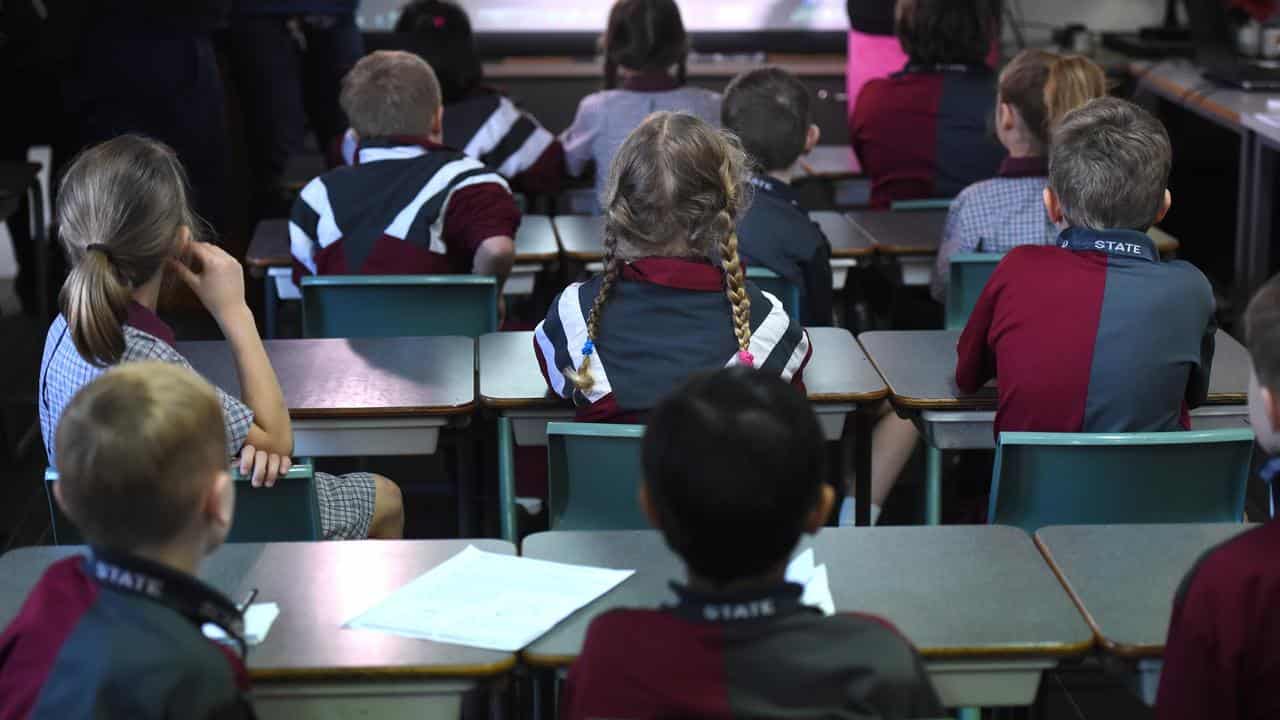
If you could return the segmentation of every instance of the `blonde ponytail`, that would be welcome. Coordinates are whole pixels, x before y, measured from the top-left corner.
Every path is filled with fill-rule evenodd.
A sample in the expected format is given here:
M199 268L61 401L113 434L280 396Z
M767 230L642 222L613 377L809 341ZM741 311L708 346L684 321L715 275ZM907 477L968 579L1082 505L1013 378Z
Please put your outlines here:
M103 247L96 247L86 251L72 269L60 293L60 306L69 328L72 341L81 356L95 366L104 367L118 363L125 350L124 324L132 290L121 278L113 264L110 252Z
M599 332L599 323L603 308L621 273L623 263L616 257L616 243L606 238L606 251L601 285L594 300L586 322L588 339L582 350L583 357L582 362L578 369L566 368L562 369L563 374L581 393L588 393L594 386L595 382L590 372L591 362L595 351L594 344Z
M1049 65L1044 88L1044 99L1046 110L1046 130L1050 134L1068 112L1107 94L1107 82L1104 70L1087 57L1079 55L1068 55L1055 58Z

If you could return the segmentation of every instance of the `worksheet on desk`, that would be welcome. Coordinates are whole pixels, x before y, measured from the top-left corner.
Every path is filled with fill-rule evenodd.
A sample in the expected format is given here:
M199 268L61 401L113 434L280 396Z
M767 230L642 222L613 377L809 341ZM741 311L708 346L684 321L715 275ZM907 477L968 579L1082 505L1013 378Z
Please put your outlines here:
M379 631L403 636L509 652L520 651L577 610L614 588L635 571L586 567L484 552L470 546L450 559L405 585L375 606L347 622L347 628Z

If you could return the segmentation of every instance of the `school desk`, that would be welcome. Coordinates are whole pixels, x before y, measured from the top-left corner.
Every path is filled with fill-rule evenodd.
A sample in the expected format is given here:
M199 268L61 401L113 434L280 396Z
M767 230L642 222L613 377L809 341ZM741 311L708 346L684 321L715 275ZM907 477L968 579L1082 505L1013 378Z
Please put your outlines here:
M874 255L875 249L870 240L854 228L842 214L831 211L816 211L809 214L812 221L819 225L831 244L832 254L833 287L838 290L844 288L849 268L865 263ZM584 264L590 272L600 271L603 254L604 220L602 216L576 215L560 215L553 219L556 235L562 251L568 259Z
M500 476L512 477L511 454L513 446L546 446L546 422L572 420L574 412L570 404L550 394L533 351L533 332L507 332L483 335L479 340L479 392L481 405L499 415ZM865 497L870 495L870 434L873 421L871 415L876 404L887 396L888 388L850 333L843 328L807 328L813 352L804 374L805 386L828 442L840 441L844 434L846 417L854 416L855 466L858 486L855 491ZM504 501L501 514L505 537L514 537L514 518L509 504ZM867 504L859 504L859 515L866 515L862 511ZM509 486L506 494L514 495Z
M488 552L515 555L514 545L494 540L374 541L362 541L225 545L204 561L200 577L238 603L253 588L259 589L255 602L276 602L281 609L264 642L249 649L247 664L254 687L254 703L259 716L265 720L305 717L407 717L458 718L463 694L483 686L499 699L497 681L514 666L514 654L406 638L372 631L344 629L343 624L384 599L397 589L471 545ZM33 547L14 550L0 557L0 627L8 623L47 566L56 560L85 551L84 547Z
M920 429L927 445L926 518L932 524L939 523L941 514L941 450L994 449L993 427L997 397L995 386L989 385L974 395L962 395L955 384L956 348L960 331L879 331L863 333L857 338L889 386L893 404L899 413L912 418ZM1246 396L1249 378L1249 361L1246 349L1226 332L1218 331L1207 404L1191 411L1193 425L1200 430L1247 425Z
M909 286L921 286L929 284L935 257L941 241L947 216L947 210L927 210L894 212L879 210L850 211L847 216L857 233L881 255L894 259L900 268L903 284Z
M297 300L301 297L299 288L292 280L293 261L290 249L289 220L282 218L260 220L255 229L244 261L252 277L264 279L264 337L273 338L277 335L279 301L284 300ZM532 294L536 276L557 259L558 251L550 218L538 215L525 215L522 219L515 240L515 264L504 288L504 295L521 296Z
M1056 526L1043 528L1035 534L1035 541L1091 629L1099 649L1135 667L1139 693L1150 705L1154 700L1161 669L1160 657L1164 647L1175 594L1187 572L1207 550L1254 526L1242 524L1183 524L1159 525Z
M1006 526L827 528L805 544L814 546L816 562L827 566L836 611L870 612L888 619L920 650L936 688L946 706L1024 706L1033 703L1042 670L1054 667L1060 658L1081 656L1093 646L1090 631L1024 531ZM595 616L617 607L655 607L675 601L667 582L685 579L679 562L653 530L610 532L556 532L535 534L523 540L522 553L526 557L638 571L633 577L565 621L524 651L524 658L531 666L562 669L571 664L581 650L587 627Z
M1273 233L1275 178L1277 167L1277 156L1280 152L1280 113L1271 110L1264 115L1253 112L1245 112L1241 117L1243 125L1252 133L1253 141L1251 145L1252 157L1249 169L1251 177L1248 187L1247 210L1249 214L1246 226L1250 237L1245 259L1237 257L1237 261L1247 264L1251 272L1246 287L1251 291L1265 281L1272 261L1271 248Z

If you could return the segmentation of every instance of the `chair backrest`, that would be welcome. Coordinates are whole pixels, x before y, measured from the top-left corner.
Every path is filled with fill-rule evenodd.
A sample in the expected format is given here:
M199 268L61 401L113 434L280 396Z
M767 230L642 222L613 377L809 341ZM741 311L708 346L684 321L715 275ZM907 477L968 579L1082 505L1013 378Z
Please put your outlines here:
M498 322L496 279L492 277L465 275L370 275L366 276L304 276L301 282L304 337L334 338L448 335L474 337L496 331Z
M988 517L990 523L1019 526L1031 533L1044 526L1065 524L1200 523L1241 522L1254 442L1253 433L1247 428L1206 431L1102 434L1048 433L1001 433L998 443Z
M1004 255L996 253L962 253L952 256L946 298L946 329L951 330L963 329L986 283Z
M649 525L638 505L637 497L642 477L641 444L645 427L636 425L567 423L552 423L547 425L549 468L549 522L551 530L595 530L646 529Z
M945 210L949 209L953 201L948 198L932 198L928 199L906 200L892 202L890 207L891 211L926 211Z
M251 488L249 479L238 472L238 466L231 469L233 480L237 483L235 511L232 527L229 532L226 542L268 542L309 541L322 539L318 501L312 467L308 464L294 464L286 475L279 478L273 487ZM58 472L48 468L45 473L45 484L55 545L82 545L83 540L78 530L61 511L54 498L52 487L58 480Z
M790 317L797 322L800 322L800 289L795 285L768 268L760 267L748 267L746 277L761 289L779 298L782 302Z

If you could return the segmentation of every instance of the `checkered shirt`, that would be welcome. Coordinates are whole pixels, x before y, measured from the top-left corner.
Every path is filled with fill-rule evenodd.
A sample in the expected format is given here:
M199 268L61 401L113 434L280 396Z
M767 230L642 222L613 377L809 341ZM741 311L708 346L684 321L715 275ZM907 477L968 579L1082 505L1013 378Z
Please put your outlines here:
M931 283L931 293L938 302L945 302L952 256L961 253L1005 253L1021 245L1052 245L1060 232L1049 220L1043 205L1043 192L1048 180L1043 177L998 177L971 185L957 196L950 208Z

